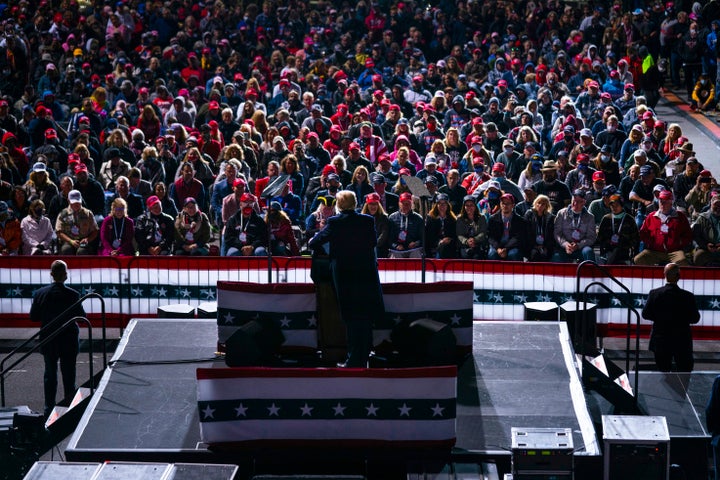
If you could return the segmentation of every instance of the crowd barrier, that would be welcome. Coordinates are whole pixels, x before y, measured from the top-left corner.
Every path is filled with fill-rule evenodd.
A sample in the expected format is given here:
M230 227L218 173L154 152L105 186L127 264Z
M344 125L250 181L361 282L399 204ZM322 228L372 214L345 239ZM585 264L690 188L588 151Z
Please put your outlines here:
M0 261L0 327L23 328L33 326L28 317L34 290L50 282L49 267L54 258L63 258L69 265L68 285L85 294L96 291L105 297L109 325L122 327L133 317L155 316L159 305L185 303L195 306L216 299L216 285L218 281L270 283L311 283L310 273L311 259L307 257L273 257L270 261L264 257L3 257ZM523 320L525 302L552 301L560 304L573 299L576 286L576 264L563 264L426 259L426 283L442 281L472 281L474 289L473 320ZM680 286L695 293L702 316L699 325L694 328L696 338L720 339L720 268L684 268ZM629 298L625 298L640 312L650 289L663 285L662 268L637 266L608 267L612 274L627 286L631 293ZM589 300L597 306L598 329L601 335L616 335L624 333L628 313L618 300L598 287L591 287ZM422 282L421 261L414 259L381 259L378 264L382 283ZM614 291L619 290L612 282L590 268L583 272L581 288L593 281L601 282ZM90 299L84 305L91 319L99 317L100 301Z

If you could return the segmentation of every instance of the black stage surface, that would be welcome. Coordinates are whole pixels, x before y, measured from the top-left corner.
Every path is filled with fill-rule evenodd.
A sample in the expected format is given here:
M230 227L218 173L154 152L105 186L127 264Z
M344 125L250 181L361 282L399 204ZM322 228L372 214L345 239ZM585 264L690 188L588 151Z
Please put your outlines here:
M266 450L228 454L211 452L200 442L195 373L196 368L225 364L212 361L216 347L217 333L215 320L143 319L132 321L115 353L115 366L107 371L66 451L67 461L148 461L246 464L258 472L258 458L290 457L290 453ZM576 475L589 480L602 477L601 434L596 432L600 414L612 413L612 406L595 395L588 395L589 409L577 370L573 366L573 353L565 324L554 322L475 322L473 355L460 366L458 377L457 442L452 452L440 454L440 459L458 463L496 462L501 473L509 468L512 427L530 428L535 427L570 428L573 433ZM709 374L682 381L679 375L641 373L640 400L650 415L667 415L671 434L707 443L707 435L700 424L705 421L695 412L703 410L712 380ZM375 452L347 452L330 454L314 451L310 457L305 453L297 457L303 460L322 461L329 457L347 465L358 459L367 466ZM383 452L385 463L402 458L405 464L429 458L426 452L413 456L413 452Z

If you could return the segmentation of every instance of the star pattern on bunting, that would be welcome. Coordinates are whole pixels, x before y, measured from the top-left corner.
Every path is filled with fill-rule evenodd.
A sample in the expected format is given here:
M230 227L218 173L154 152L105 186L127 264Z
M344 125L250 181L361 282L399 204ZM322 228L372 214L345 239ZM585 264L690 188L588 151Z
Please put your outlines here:
M450 318L452 326L453 325L460 325L461 317L455 313Z
M635 306L641 307L645 305L646 301L644 297L638 297L634 299Z
M239 406L235 408L236 416L238 417L243 416L241 417L246 417L248 408L243 405L241 402Z
M312 417L312 410L315 408L310 406L306 402L303 407L300 407L302 414L301 416L308 416Z
M310 327L314 327L317 326L317 319L313 313L307 320Z
M527 296L523 294L518 294L513 296L514 300L519 304L523 304L527 302Z
M443 412L445 408L440 406L439 403L435 403L437 404L433 407L431 407L431 409L433 413L433 417L438 416L443 416Z
M179 297L186 298L190 298L191 292L186 288L182 289L176 289L176 296Z
M410 416L410 410L412 410L412 407L408 407L406 403L402 403L404 404L400 407L398 407L398 408L400 412L400 416Z
M493 296L494 302L497 303L503 303L503 297L501 293L500 292L496 292Z
M619 298L615 297L614 297L612 298L611 299L611 305L615 306L619 306L621 305L621 301Z
M10 298L13 297L21 297L22 295L22 290L20 287L16 287L11 289L7 289L7 291L6 296Z
M709 302L709 304L710 308L715 309L720 309L720 300L719 302L717 298L715 298Z
M286 315L281 319L280 320L281 328L288 328L290 327L291 319L286 316L288 315Z
M272 406L267 407L269 414L268 412L268 416L279 416L279 412L280 408L279 406L278 408L274 402L270 405Z
M200 291L200 295L204 297L204 299L209 300L214 300L215 298L215 291L212 289L201 289Z
M132 295L135 297L141 297L144 295L144 291L142 288L138 287L133 287L131 290Z
M345 411L347 407L343 406L339 401L338 403L334 408L333 406L334 415L337 416L343 416L345 415Z
M103 291L103 296L107 297L111 297L111 296L115 297L119 296L119 292L117 288L114 286L106 288Z
M82 294L83 296L86 295L93 293L95 293L95 289L91 286L87 286L89 287L84 287L82 290Z
M214 418L213 414L214 416L215 409L211 408L212 407L208 404L202 413L203 413L205 419Z
M226 324L232 324L235 318L230 312L227 312L226 315L223 316L223 318Z
M373 416L377 417L377 411L380 409L377 407L375 407L373 403L369 403L371 404L367 407L365 407L365 408L367 412L367 416Z

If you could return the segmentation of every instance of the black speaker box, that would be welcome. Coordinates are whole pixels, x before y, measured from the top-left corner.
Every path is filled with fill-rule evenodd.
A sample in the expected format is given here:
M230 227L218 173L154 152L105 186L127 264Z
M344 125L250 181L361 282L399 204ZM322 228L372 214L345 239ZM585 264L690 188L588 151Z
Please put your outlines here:
M457 342L455 335L449 325L427 318L421 318L408 323L400 323L391 333L391 340L402 357L411 364L418 366L449 365L455 363Z
M228 338L225 344L226 348L225 362L229 367L267 365L272 362L286 338L277 323L271 319L260 319L247 322Z

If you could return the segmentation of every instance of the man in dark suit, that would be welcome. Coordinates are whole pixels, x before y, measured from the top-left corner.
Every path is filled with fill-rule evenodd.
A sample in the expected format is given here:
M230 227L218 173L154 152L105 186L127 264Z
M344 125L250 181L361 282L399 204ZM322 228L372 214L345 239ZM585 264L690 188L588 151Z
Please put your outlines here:
M679 265L670 262L664 269L666 284L662 287L651 290L642 312L642 317L653 322L653 326L650 338L649 349L654 352L656 365L659 371L671 371L674 358L677 371L690 372L694 366L692 337L690 325L699 323L700 317L694 294L680 288L677 284L680 277Z
M713 453L713 458L715 474L714 478L717 480L720 478L720 376L717 376L713 383L709 400L705 410L707 431L711 433L711 442Z
M373 172L370 176L370 180L375 191L379 196L383 207L388 215L389 215L399 210L399 196L386 190L387 185L385 176L381 173L377 172Z
M524 241L526 234L526 225L525 220L514 211L515 203L515 199L513 195L509 193L505 193L500 198L500 210L491 216L488 222L488 238L490 246L488 259L495 260L501 260L522 261L523 257Z
M54 325L40 336L41 341L46 338L62 327L63 323L77 316L86 317L85 311L80 304L76 305L64 315L59 316L75 304L81 296L77 291L64 285L67 278L67 264L61 260L55 260L51 266L51 275L53 279L53 283L38 290L34 294L30 312L31 321L41 322L41 329L49 325ZM45 407L44 411L46 418L51 413L56 403L57 380L57 365L59 360L63 381L64 399L74 396L76 372L76 358L78 351L79 328L75 323L71 323L56 337L42 348L45 363L44 382Z
M327 219L327 225L309 241L309 248L314 249L321 248L323 244L329 243L330 269L341 315L347 329L348 354L346 362L337 366L366 368L372 344L372 319L384 317L384 306L376 259L375 249L377 242L373 217L355 212L357 200L353 191L345 190L336 195L336 207L340 213Z

